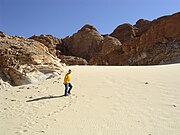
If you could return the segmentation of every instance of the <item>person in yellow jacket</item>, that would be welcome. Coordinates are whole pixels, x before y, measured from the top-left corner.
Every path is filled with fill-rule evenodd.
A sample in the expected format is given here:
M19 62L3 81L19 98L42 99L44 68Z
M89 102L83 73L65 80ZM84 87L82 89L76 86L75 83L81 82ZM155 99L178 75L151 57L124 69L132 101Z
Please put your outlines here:
M64 80L65 90L65 94L63 95L68 96L70 94L71 94L72 85L71 82L71 70L69 69L67 74L65 75Z

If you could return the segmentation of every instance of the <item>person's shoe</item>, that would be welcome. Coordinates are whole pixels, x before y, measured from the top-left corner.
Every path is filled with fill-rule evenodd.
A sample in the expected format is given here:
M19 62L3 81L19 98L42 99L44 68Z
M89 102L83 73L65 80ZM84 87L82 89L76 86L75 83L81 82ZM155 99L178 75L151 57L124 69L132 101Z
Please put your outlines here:
M70 91L69 93L68 91L68 95L71 95Z
M68 94L64 94L64 96L68 96Z

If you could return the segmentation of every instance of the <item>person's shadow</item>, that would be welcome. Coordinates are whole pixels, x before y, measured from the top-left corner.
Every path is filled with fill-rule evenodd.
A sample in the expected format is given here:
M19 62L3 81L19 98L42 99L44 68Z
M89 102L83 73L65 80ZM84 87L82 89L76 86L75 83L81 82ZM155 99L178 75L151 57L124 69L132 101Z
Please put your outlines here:
M31 102L35 101L44 100L51 99L64 97L64 95L59 95L61 96L48 96L34 99L28 100L25 102Z

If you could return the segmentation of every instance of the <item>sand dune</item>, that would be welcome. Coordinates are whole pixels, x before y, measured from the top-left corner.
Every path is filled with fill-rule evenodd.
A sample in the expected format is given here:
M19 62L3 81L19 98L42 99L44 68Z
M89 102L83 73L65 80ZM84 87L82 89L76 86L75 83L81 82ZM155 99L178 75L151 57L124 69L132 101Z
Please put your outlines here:
M80 66L71 66L72 74L73 94L67 97L61 96L64 94L63 77L58 77L41 83L9 88L0 91L0 135L84 135L135 135L180 135L180 129L180 64L176 64L172 65L156 66L132 67L112 67Z

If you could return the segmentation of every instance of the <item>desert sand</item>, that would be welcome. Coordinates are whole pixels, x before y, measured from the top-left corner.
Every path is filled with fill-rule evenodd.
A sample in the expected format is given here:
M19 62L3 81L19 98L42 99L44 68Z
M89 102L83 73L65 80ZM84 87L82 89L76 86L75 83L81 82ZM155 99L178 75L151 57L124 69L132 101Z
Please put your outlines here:
M72 80L73 88L72 93L69 97L64 97L63 75L46 81L34 84L8 88L0 91L0 135L180 135L180 64L175 64L173 65L147 66L132 67L124 66L123 67L117 66L98 66L73 66L68 68L72 68Z

